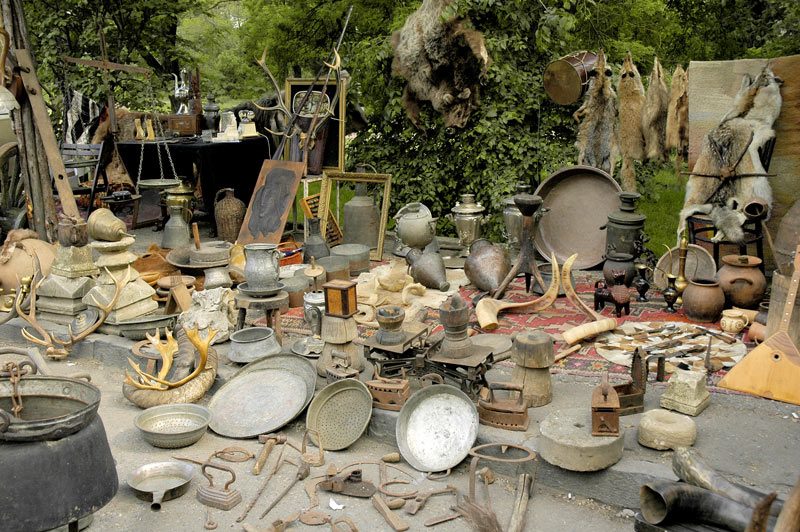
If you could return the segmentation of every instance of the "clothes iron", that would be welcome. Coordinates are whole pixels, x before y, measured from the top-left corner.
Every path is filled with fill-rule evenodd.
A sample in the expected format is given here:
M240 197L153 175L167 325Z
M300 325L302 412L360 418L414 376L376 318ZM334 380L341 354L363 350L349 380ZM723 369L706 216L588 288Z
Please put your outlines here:
M222 510L227 511L233 508L241 502L242 496L240 491L229 487L235 482L236 478L235 472L229 467L223 464L219 464L212 462L205 462L201 468L202 473L209 481L209 486L198 486L196 497L202 504ZM231 477L222 488L214 485L214 480L207 470L209 468L216 469L230 473Z
M529 424L529 419L526 402L523 396L523 386L509 383L490 383L486 391L486 397L481 397L478 401L478 408L479 420L483 424L508 430L526 431ZM517 393L517 398L512 398L510 393L508 398L497 398L494 393L498 390L502 390Z
M619 416L624 416L644 412L644 407L643 403L646 390L647 372L645 368L644 358L644 354L640 348L636 348L632 358L631 369L631 381L627 383L612 386L618 395L619 403Z
M399 411L410 396L410 389L409 382L406 378L405 369L401 368L401 378L384 378L380 376L378 367L376 365L375 372L376 379L365 383L373 398L373 407L380 409L394 411Z
M592 436L619 436L619 428L620 402L616 390L608 384L608 374L606 373L603 377L601 385L594 390L592 397Z

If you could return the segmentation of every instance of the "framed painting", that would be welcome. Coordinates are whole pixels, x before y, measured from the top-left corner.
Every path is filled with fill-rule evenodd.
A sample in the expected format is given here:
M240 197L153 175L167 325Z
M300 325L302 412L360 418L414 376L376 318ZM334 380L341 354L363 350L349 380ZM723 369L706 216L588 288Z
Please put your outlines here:
M383 188L380 198L380 216L377 245L370 250L370 260L381 261L382 257L389 207L392 175L388 174L326 171L322 177L320 196L319 216L321 220L321 232L325 234L332 188L332 183L367 183L377 188ZM343 226L342 230L346 236L348 228Z
M289 212L294 203L299 183L303 173L303 164L299 162L265 160L262 167L252 195L236 242L240 244L259 243L280 243Z

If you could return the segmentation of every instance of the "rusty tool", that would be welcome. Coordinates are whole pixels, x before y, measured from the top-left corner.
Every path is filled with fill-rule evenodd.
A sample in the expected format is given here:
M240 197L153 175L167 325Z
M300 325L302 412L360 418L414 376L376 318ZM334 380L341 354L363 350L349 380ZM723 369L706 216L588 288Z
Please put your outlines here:
M201 466L202 473L209 481L209 486L198 486L196 494L197 498L202 504L226 511L231 509L237 505L242 500L242 496L239 490L230 487L236 480L235 472L228 466L211 462L207 462ZM228 473L232 476L224 485L223 487L215 486L213 477L206 470L210 468L217 469Z
M285 445L283 445L273 468L264 480L256 493L241 515L236 520L236 522L242 522L247 516L249 512L254 506L259 498L274 475L283 463L283 454L285 449Z
M523 385L508 383L489 383L487 390L489 396L479 398L477 407L480 423L508 430L523 431L527 430L529 423L527 404L523 396ZM494 394L498 389L517 393L517 398L499 398Z
M199 460L192 458L172 455L172 458L179 460L200 464L201 465L214 459L217 458L224 461L233 462L244 462L256 456L245 449L240 447L229 447L221 450L216 451L205 460Z
M373 505L384 518L390 527L397 532L402 532L409 529L409 525L405 521L395 514L392 511L387 505L383 498L378 494L374 494L371 498Z
M300 517L300 511L298 511L284 519L279 519L273 522L269 527L269 528L263 531L259 531L251 525L247 524L242 525L245 532L283 532L294 522Z
M703 334L707 334L712 336L730 345L734 344L736 341L736 339L726 334L712 330L706 327L695 325L693 327L697 330L702 331Z
M449 521L462 517L461 513L455 512L457 513L452 513L428 520L424 524L425 527L430 527Z
M346 495L355 497L366 498L371 497L377 490L376 486L372 483L362 479L362 469L357 469L347 474L341 474L337 475L333 465L328 471L324 480L318 484L322 490Z
M414 500L409 502L408 506L405 508L405 512L410 515L414 515L418 512L423 509L427 501L431 496L450 493L457 495L457 491L455 487L449 485L445 488L423 493L417 495Z
M301 461L311 467L316 467L324 465L325 461L323 443L320 434L315 429L306 429L303 438L301 448ZM311 452L307 452L307 442L309 433L313 433L318 444L318 453Z
M306 479L310 473L310 467L307 463L299 462L301 463L296 465L297 471L294 479L273 501L262 514L259 518L262 519L274 508L291 489L297 482ZM287 459L286 461L292 462Z
M252 471L254 475L259 475L269 455L277 443L286 443L286 437L278 434L268 434L266 435L260 435L258 438L260 443L264 443L262 449L254 466Z
M519 475L516 491L516 497L514 505L514 509L507 528L507 532L523 532L525 528L526 514L529 500L531 496L533 487L533 476L527 473L523 473Z

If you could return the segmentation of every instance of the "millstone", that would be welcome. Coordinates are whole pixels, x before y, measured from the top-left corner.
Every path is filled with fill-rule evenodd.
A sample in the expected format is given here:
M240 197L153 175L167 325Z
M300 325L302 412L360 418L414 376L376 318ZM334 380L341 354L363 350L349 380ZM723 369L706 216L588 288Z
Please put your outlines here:
M551 413L540 425L541 441L539 450L541 457L549 463L571 471L598 471L611 466L621 459L624 446L624 428L620 427L620 432L618 436L596 437L591 435L591 411L587 404L586 408L567 409Z
M638 429L638 441L643 446L659 450L675 449L679 447L693 445L696 439L696 423L687 416L661 409L655 409L647 412L642 416Z

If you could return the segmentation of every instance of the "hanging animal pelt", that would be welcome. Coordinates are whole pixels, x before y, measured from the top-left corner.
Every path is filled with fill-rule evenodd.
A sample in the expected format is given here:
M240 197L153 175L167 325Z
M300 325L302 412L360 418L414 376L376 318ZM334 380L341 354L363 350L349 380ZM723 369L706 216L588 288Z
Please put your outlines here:
M666 158L665 133L669 94L662 67L657 57L655 57L653 68L651 72L644 106L642 112L642 128L645 140L645 158L662 161Z
M681 212L678 233L679 238L686 225L686 218L698 212L709 215L718 231L712 241L726 240L736 243L745 241L742 226L746 219L742 211L746 204L756 198L763 199L771 209L772 191L758 152L775 135L773 124L780 113L782 101L780 87L784 82L766 66L754 80L748 73L744 75L740 89L734 98L732 109L726 114L721 123L704 136L702 150L693 169L693 173L719 177L703 177L699 175L691 175L687 183L684 207Z
M443 114L445 126L463 128L478 100L480 83L485 80L490 59L481 32L465 27L465 18L455 17L445 21L441 17L442 11L455 0L424 0L420 8L408 17L402 29L395 32L392 37L393 58L392 73L408 80L403 95L403 104L412 123L420 129L424 129L419 120L419 101L429 101L435 110Z
M601 169L612 175L618 152L617 139L617 117L616 96L611 84L612 71L606 64L604 52L600 50L594 68L589 72L590 80L583 105L572 115L579 124L576 145L579 151L578 164L590 166Z
M666 125L666 149L677 148L679 155L682 154L688 149L688 75L679 63L672 75Z
M627 191L636 191L636 181L633 160L642 160L644 152L644 139L642 131L642 110L645 99L645 92L638 70L633 62L630 52L627 53L621 69L617 89L619 100L619 147L623 160L621 172L621 180L623 189Z

